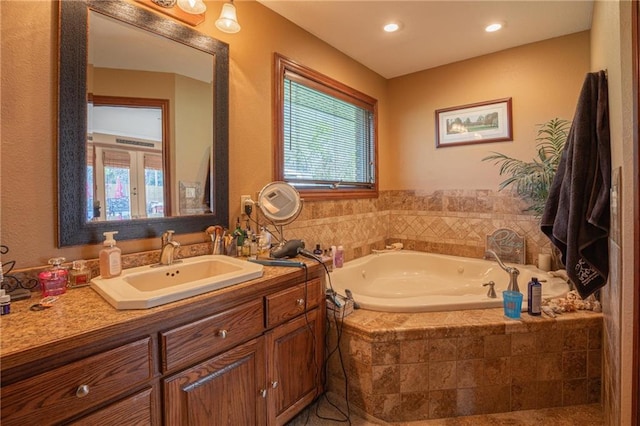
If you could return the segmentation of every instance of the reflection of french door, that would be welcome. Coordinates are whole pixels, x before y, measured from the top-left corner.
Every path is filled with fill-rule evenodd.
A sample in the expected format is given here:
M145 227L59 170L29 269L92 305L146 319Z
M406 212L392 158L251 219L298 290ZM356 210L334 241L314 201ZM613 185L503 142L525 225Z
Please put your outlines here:
M132 150L128 150L97 146L95 150L95 192L94 202L99 201L101 208L100 220L123 220L147 217L164 217L162 158L161 154Z

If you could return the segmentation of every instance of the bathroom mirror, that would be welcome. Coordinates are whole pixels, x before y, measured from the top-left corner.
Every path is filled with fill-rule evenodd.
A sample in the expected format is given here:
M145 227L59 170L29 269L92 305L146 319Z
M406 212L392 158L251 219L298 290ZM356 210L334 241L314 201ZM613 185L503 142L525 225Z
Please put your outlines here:
M118 240L159 237L166 229L173 229L177 233L199 232L214 224L226 225L228 220L228 45L173 20L134 4L120 1L88 0L88 1L60 1L59 53L58 158L58 246L100 243L104 231L118 231ZM161 160L162 167L155 161L155 168L167 173L163 180L171 187L164 191L164 202L141 199L139 213L122 215L115 220L105 220L105 198L95 213L89 203L93 201L88 187L95 185L87 168L96 154L87 155L88 142L91 138L87 115L91 110L89 92L96 87L93 70L88 72L90 14L132 26L137 30L144 31L160 42L187 46L196 56L210 58L210 68L203 73L210 76L210 104L192 111L180 110L180 101L169 102L170 117L166 153L170 154ZM205 124L201 133L209 134L207 144L195 146L190 144L194 137L182 138L174 116L194 115L205 116L197 121ZM178 167L186 164L189 170L197 170L204 178L179 177ZM195 157L196 166L186 163L185 156ZM183 63L196 63L196 60L177 60ZM191 205L184 200L197 200ZM154 62L152 57L145 62Z

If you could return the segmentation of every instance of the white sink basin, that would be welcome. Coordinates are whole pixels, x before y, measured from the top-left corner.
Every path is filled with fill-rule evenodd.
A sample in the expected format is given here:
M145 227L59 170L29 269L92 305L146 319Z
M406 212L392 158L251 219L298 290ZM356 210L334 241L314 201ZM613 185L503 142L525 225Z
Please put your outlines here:
M221 255L207 255L184 259L180 262L169 265L150 265L123 270L122 274L117 277L106 279L99 276L91 280L91 287L117 309L146 309L230 286L253 279L261 277L263 273L263 266L243 260Z

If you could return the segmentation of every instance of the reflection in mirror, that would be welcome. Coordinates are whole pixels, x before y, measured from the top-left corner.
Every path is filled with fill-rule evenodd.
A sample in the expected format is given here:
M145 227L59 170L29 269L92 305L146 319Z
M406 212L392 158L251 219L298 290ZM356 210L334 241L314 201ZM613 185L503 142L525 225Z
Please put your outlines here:
M163 163L168 176L174 178L164 180L167 203L163 203L159 200L145 200L145 192L157 192L157 188L151 188L153 182L144 182L142 177L136 179L135 160L130 167L124 167L119 170L120 183L124 180L131 183L123 185L128 195L117 199L112 196L121 194L112 189L110 198L98 200L105 209L104 215L92 219L119 220L137 218L152 217L158 213L149 210L150 203L162 206L162 215L172 216L209 213L210 187L210 166L212 140L213 92L214 62L211 54L200 51L90 10L89 17L87 87L90 94L97 96L148 98L163 100L171 114L167 117ZM131 114L121 116L128 122L137 124L127 130L127 134L114 135L113 131L119 131L126 123L112 123L119 129L109 129L112 135L125 140L148 134L145 121L135 121ZM102 188L101 182L94 180L98 194ZM171 211L172 200L177 200L176 208ZM116 182L106 183L115 187Z
M110 221L165 216L164 211L170 211L170 198L165 195L165 190L170 187L164 183L169 180L168 167L164 167L163 156L169 158L166 136L167 132L169 104L168 100L95 96L90 95L87 110L87 219L92 221L105 220Z
M59 2L60 11L58 179L59 197L58 210L60 246L99 243L104 231L119 231L118 240L156 237L169 228L179 233L198 232L213 224L228 224L228 45L170 19L129 2L102 0ZM131 103L143 99L164 103L160 136L150 136L147 129L131 128L124 124L99 124L97 120L108 110L109 121L119 114L116 108L140 108ZM120 38L125 27L142 34ZM132 50L140 37L144 40L142 49ZM155 49L156 44L163 46L160 53Z

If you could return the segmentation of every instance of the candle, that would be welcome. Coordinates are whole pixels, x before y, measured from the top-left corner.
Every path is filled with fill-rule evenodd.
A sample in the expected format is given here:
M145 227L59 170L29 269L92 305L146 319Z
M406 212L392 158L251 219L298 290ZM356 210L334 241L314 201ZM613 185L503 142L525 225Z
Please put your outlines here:
M549 254L544 254L540 253L538 257L538 268L544 271L550 271L551 269L551 255Z

